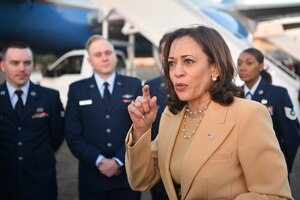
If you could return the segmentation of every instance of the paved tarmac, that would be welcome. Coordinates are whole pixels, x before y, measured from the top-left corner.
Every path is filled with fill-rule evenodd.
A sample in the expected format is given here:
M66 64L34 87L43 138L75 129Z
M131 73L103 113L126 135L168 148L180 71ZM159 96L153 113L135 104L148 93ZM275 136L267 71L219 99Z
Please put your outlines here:
M77 159L75 159L67 147L66 143L64 143L57 153L57 172L58 178L59 196L59 200L78 200L78 196L77 171L78 164ZM294 166L290 178L290 183L292 191L293 196L295 200L300 200L300 150L299 150L295 160ZM139 68L136 75L143 80L147 80L152 78L158 75L159 71L155 69L147 68ZM149 191L147 191L142 193L142 197L141 200L151 200L151 195Z

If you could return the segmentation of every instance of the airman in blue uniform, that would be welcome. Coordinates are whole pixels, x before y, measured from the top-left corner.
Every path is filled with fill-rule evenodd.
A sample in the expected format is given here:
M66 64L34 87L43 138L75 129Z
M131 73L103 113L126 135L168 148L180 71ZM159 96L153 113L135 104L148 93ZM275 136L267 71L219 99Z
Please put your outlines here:
M300 143L299 126L299 122L296 114L293 108L292 102L288 94L288 92L285 88L273 85L264 78L267 73L263 68L264 67L263 63L264 57L262 53L258 50L254 48L250 48L243 51L240 55L238 59L238 71L240 78L246 83L242 87L246 95L245 97L261 103L265 105L270 114L272 118L273 123L273 127L280 145L282 151L285 156L286 161L289 173L291 172L294 160Z
M67 142L70 149L73 154L79 161L79 192L80 200L94 200L98 199L105 200L136 200L140 199L140 192L132 191L128 183L124 165L125 147L124 143L125 137L132 123L128 113L127 107L137 96L141 94L141 81L137 78L125 76L118 74L115 69L116 65L116 55L113 46L109 41L98 35L94 35L87 41L87 48L89 56L89 61L95 71L92 77L71 84L69 89L68 100L66 111L66 124L65 133Z
M7 200L57 200L57 194L56 165L55 152L63 141L64 110L57 91L39 86L32 83L29 79L33 65L33 57L31 49L26 44L19 42L13 42L3 49L3 60L1 68L4 72L6 77L6 81L0 85L0 174L0 199ZM17 104L21 105L17 110Z

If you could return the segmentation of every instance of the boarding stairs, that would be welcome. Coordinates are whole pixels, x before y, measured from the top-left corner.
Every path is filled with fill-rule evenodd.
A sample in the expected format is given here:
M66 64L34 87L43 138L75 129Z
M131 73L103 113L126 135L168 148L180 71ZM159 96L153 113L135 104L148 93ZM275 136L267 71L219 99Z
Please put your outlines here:
M92 0L100 9L102 14L99 18L103 23L103 30L106 30L105 26L109 21L109 15L117 13L119 15L125 20L125 25L122 31L126 34L133 34L137 32L141 34L156 46L158 46L159 41L163 35L165 33L180 27L186 27L194 25L203 25L211 27L217 30L223 37L231 50L232 56L235 62L242 51L247 48L254 46L248 40L239 38L199 10L196 7L192 0ZM299 77L293 77L277 66L276 61L274 62L267 57L265 63L268 70L271 74L273 79L273 84L287 88L287 89L295 107L295 110L299 119L300 113L298 98L298 93L300 85ZM236 80L237 84L241 86L242 82L237 77Z

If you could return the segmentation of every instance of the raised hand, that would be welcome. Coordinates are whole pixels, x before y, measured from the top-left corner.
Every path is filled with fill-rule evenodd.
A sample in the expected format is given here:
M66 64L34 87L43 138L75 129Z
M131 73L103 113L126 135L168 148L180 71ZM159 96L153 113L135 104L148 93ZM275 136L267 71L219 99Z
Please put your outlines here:
M143 92L142 96L138 96L135 101L131 103L128 107L128 111L130 115L131 119L133 123L133 138L135 142L150 128L156 117L157 111L157 106L156 102L157 100L156 96L155 96L151 98L150 93L150 88L148 85L144 85L142 93Z

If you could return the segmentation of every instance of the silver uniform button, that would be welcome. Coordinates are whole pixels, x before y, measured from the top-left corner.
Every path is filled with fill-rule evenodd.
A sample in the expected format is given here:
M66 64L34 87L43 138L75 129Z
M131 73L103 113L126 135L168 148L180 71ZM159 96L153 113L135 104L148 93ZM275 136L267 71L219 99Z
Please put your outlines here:
M21 157L18 157L19 162L20 161L23 161L23 157L19 156Z
M104 118L109 119L110 117L110 115L108 114L104 116L106 117Z
M111 129L107 128L109 129L106 129L107 134L108 133L111 133Z
M17 129L18 131L22 131L22 127L18 127Z
M18 142L18 146L22 146L24 144L22 142Z
M107 147L112 147L112 143L107 143Z

